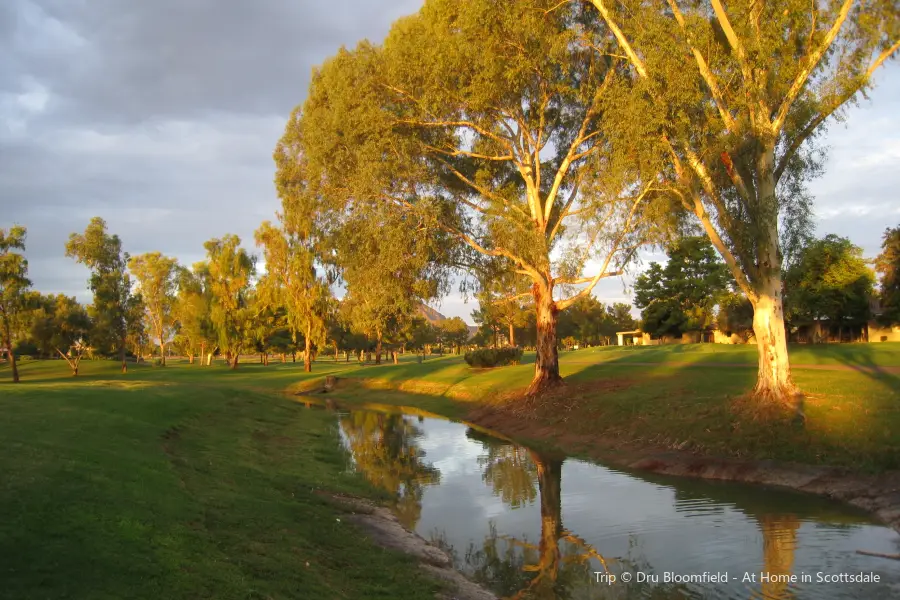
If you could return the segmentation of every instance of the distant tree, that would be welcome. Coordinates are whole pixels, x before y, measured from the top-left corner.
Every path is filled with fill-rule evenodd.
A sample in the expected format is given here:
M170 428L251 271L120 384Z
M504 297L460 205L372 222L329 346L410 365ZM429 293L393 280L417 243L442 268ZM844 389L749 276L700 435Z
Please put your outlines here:
M139 293L131 296L128 302L128 309L126 313L126 343L132 347L135 360L135 362L140 362L145 348L150 346L150 337L147 331L145 319L147 310L144 304L142 295ZM164 352L161 353L164 361Z
M13 382L18 383L20 379L13 349L13 340L12 329L26 306L25 294L31 283L27 277L28 263L21 252L15 250L25 251L26 228L21 226L14 226L8 230L0 229L0 319L3 329L3 340L11 368Z
M272 309L284 308L286 320L293 342L297 343L297 334L302 334L305 346L304 359L304 371L311 372L313 346L323 346L327 336L327 321L330 309L331 294L327 281L317 275L313 250L300 235L293 234L286 228L276 226L266 220L256 232L255 237L257 245L263 248L266 272L261 278L257 286L260 302Z
M453 348L458 355L462 346L468 341L469 335L468 325L459 317L455 317L439 322L438 327L441 331L442 341Z
M374 207L366 207L354 218L350 219L334 232L330 240L334 249L334 262L348 290L343 302L347 320L353 330L369 337L375 344L375 363L380 364L383 342L398 335L422 304L441 295L447 284L445 271L437 260L446 240L435 232L418 226L413 218Z
M153 334L157 339L161 356L161 365L166 366L165 347L173 331L175 321L174 310L176 299L178 265L176 259L164 256L159 252L151 252L130 258L128 265L137 282L137 288L142 297L148 323Z
M108 234L106 223L101 217L93 217L83 234L71 234L66 245L66 256L71 257L91 270L89 284L94 297L93 306L95 313L94 325L96 329L92 336L92 344L104 351L112 350L118 351L123 373L128 372L125 357L128 329L127 319L129 312L132 284L127 269L129 254L123 251L121 241L118 236Z
M422 317L413 317L410 321L407 330L408 343L415 352L422 352L424 357L427 349L437 342L437 332L435 327L426 319Z
M173 309L176 322L176 340L189 359L190 364L194 364L194 355L199 354L201 366L208 346L210 358L216 347L216 337L211 318L211 296L208 286L208 272L207 265L201 262L194 265L193 270L182 267L177 270L177 287L178 291Z
M92 324L87 311L74 297L60 295L55 298L55 303L50 309L35 320L33 327L33 335L39 346L46 350L55 351L66 361L72 370L72 375L77 377L80 361L90 348L89 336L97 331L96 325Z
M509 345L516 346L515 329L526 325L530 309L529 305L532 301L532 294L526 280L515 272L515 266L507 260L493 260L491 265L479 276L479 291L476 296L484 318L496 323L507 333Z
M635 305L642 310L642 330L650 334L680 336L684 331L704 329L714 322L714 309L728 288L730 277L726 266L719 258L709 241L702 237L684 237L671 245L667 251L668 261L664 268L653 262L647 271L639 276L635 283Z
M720 331L730 335L735 334L745 341L749 340L753 332L753 306L741 292L732 291L725 294L720 300L716 320L717 327Z
M879 297L881 308L879 319L885 325L892 326L900 324L900 226L886 229L883 235L882 251L875 261L876 269L881 278L879 289Z
M785 273L785 303L788 322L826 319L830 325L838 327L841 332L845 325L860 325L866 323L870 315L869 301L874 291L874 274L863 257L861 248L851 243L849 239L830 234L821 239L813 241L800 252L798 259Z
M634 330L637 326L637 322L631 314L631 305L624 303L616 303L606 308L614 325L618 331Z
M572 336L582 345L596 345L608 341L618 329L610 311L612 307L607 308L593 296L588 296L580 299L564 314L560 316L559 329L561 337Z
M240 238L232 233L220 239L212 239L203 244L207 252L207 262L205 268L208 273L208 283L210 295L212 300L210 316L217 335L218 346L226 353L232 369L237 369L240 354L247 342L249 336L248 331L253 315L249 302L252 281L255 271L256 260L240 246Z
M503 327L500 314L496 307L488 296L483 302L479 301L479 307L470 314L478 327L478 331L473 341L480 346L486 346L491 345L499 348L499 335Z

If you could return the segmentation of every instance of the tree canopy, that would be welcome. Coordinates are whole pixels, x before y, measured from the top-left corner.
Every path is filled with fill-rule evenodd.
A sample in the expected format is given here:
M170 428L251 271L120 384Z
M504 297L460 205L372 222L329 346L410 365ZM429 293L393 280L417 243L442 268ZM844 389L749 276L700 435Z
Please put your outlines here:
M875 261L876 269L880 276L879 297L881 312L878 319L883 323L890 326L900 325L900 226L886 229L882 239L882 251Z
M863 325L868 321L870 314L870 300L874 294L874 274L863 256L863 249L851 243L849 239L830 234L809 244L799 253L797 261L785 272L785 301L787 318L792 324L823 320L827 320L829 325L837 327L848 325Z
M635 284L635 306L642 310L642 330L657 336L679 336L686 331L706 329L714 323L715 308L727 290L731 278L726 267L705 237L685 237L671 245L667 251L668 261L663 268L657 263L651 263L648 270L637 278Z

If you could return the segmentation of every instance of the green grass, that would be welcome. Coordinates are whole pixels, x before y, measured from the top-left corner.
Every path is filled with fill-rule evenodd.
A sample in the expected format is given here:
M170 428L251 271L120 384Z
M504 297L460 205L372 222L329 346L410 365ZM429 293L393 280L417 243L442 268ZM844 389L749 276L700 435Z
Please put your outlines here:
M376 548L349 525L338 520L343 513L320 492L375 496L376 492L358 475L348 473L331 414L307 409L285 397L262 389L278 390L304 376L293 364L262 370L249 367L232 374L223 368L134 368L126 375L118 374L115 362L85 362L79 379L68 378L62 361L22 363L23 384L0 384L0 423L2 487L0 491L0 554L3 558L0 598L183 599L212 598L370 598L403 599L432 598L437 586L424 578L408 557Z
M845 466L870 471L900 468L900 375L892 371L827 371L796 368L793 376L806 393L806 427L741 420L732 412L731 401L752 387L756 370L725 363L754 363L753 347L697 346L586 349L561 354L561 370L568 380L567 394L531 408L529 426L518 428L510 392L525 388L534 369L531 364L495 369L472 369L456 356L367 367L322 358L308 375L299 363L264 366L245 361L237 371L175 362L168 368L135 367L122 376L114 361L83 362L80 377L71 378L63 361L21 362L23 384L10 384L8 366L0 366L0 423L2 487L0 491L0 556L4 556L0 598L383 598L398 599L431 598L436 589L406 556L378 549L340 519L341 511L320 492L377 497L378 492L348 470L330 414L307 409L282 392L303 389L334 373L344 380L334 395L347 402L407 405L457 418L488 405L507 408L510 435L583 455L615 447L679 447L700 453ZM900 343L792 348L793 364L900 366ZM714 367L686 367L686 363L717 363Z

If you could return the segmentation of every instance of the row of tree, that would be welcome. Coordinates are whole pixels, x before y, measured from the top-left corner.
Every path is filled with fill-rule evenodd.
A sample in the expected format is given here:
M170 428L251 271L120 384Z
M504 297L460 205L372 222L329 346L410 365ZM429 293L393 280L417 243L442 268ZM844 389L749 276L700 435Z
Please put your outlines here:
M375 362L380 364L384 342L390 345L395 357L398 349L430 351L432 346L460 349L470 337L466 323L458 317L433 324L415 313L415 296L392 294L361 294L354 279L350 293L340 302L333 297L327 280L317 274L312 253L287 229L264 222L255 235L257 244L263 248L266 272L257 274L257 258L241 247L239 238L232 234L204 243L208 258L188 268L156 251L132 257L124 251L119 236L109 233L104 220L96 216L81 234L71 234L65 253L90 269L89 285L94 299L88 307L65 295L45 295L30 289L25 251L26 229L19 226L0 231L0 323L14 382L19 379L15 355L62 356L77 376L79 363L86 356L118 356L124 373L127 369L126 356L142 357L152 341L158 345L161 365L165 365L167 345L209 366L214 355L221 353L232 368L237 368L240 355L258 351L266 362L269 354L302 353L308 371L315 353L330 343L337 359L339 352L375 352ZM405 311L397 310L397 302L405 302ZM359 277L362 282L372 284L374 279Z
M900 324L900 290L897 273L900 268L900 227L886 229L882 241L882 251L874 261L865 260L862 249L846 238L834 235L804 240L786 265L783 281L785 323L789 332L812 322L824 322L838 331L862 328L873 318L888 326ZM715 326L723 332L747 338L753 333L753 307L740 291L726 266L705 237L684 237L666 249L668 261L664 267L655 262L635 280L635 304L641 311L642 330L657 337L679 337L687 331L701 331ZM876 273L880 274L881 283L876 289ZM877 301L878 310L873 311L873 300Z

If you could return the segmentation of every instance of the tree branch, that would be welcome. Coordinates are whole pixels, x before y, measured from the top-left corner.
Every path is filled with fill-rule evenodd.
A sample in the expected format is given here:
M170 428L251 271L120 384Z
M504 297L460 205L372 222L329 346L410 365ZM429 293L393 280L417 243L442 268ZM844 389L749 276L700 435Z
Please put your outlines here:
M775 180L776 186L791 159L805 142L816 130L820 125L863 87L867 84L875 70L879 67L895 52L900 48L900 39L891 46L883 51L870 66L862 79L858 81L856 85L851 86L841 94L811 121L807 125L794 139L780 160L775 170Z
M814 69L833 42L843 24L846 20L853 4L853 0L845 0L839 12L835 22L818 47L805 57L804 63L784 99L775 119L771 124L771 133L777 137L780 133L792 105L802 90L806 82Z
M637 55L621 30L613 20L603 1L604 0L591 0L591 2L598 10L622 47L631 62L635 67L639 75L643 78L648 78L646 69L642 61Z
M672 10L677 22L687 37L692 52L699 69L700 73L710 90L720 115L729 131L733 133L737 130L737 125L725 103L724 98L714 76L700 51L695 47L687 30L684 18L675 0L667 0Z

